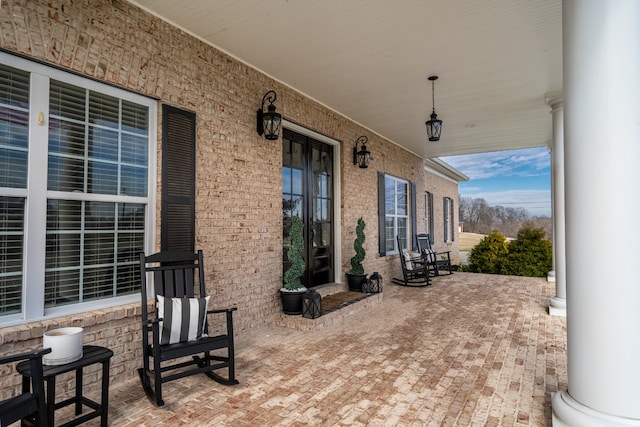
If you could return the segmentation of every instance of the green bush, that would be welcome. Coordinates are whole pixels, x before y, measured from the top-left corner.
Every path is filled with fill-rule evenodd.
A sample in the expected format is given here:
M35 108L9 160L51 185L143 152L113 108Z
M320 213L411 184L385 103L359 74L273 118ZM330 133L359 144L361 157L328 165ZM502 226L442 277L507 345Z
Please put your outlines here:
M508 252L506 237L498 231L494 230L475 246L470 252L468 260L469 262L468 271L482 273L500 274L502 269L502 264L506 259Z
M509 243L508 248L508 254L506 260L502 265L501 274L532 277L545 277L552 268L552 244L549 240L545 238L545 232L543 228L538 228L529 223L525 223L518 232L517 238Z
M300 278L304 273L306 265L302 255L302 252L304 248L303 229L303 223L300 217L294 215L289 235L291 238L291 245L288 250L288 259L291 264L284 275L284 289L291 291L303 290L305 287L301 282Z
M350 260L351 264L351 268L348 274L359 275L364 275L365 271L362 263L366 256L366 252L363 246L365 239L365 235L364 231L366 224L362 217L360 217L357 222L356 231L356 238L353 245L355 254Z

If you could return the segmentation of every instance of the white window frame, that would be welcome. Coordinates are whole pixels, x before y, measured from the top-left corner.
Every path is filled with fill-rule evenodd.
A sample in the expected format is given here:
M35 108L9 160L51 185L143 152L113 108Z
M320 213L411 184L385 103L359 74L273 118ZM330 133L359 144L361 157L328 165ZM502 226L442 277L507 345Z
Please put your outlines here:
M449 197L444 197L443 200L444 239L444 242L454 242L454 224L453 203L453 199Z
M153 99L57 69L8 54L0 51L0 63L25 71L30 73L29 126L29 140L27 189L0 187L0 195L25 198L23 261L22 312L0 317L0 326L4 326L116 306L139 301L139 293L55 307L44 309L45 283L46 229L47 198L58 198L91 201L113 201L109 196L83 193L76 195L66 192L47 191L47 177L49 97L49 83L52 79L115 97L148 107L149 111L149 128L147 197L119 196L121 202L142 203L146 204L144 250L148 253L154 249L156 237L155 223L156 209L156 193L157 101Z
M393 226L394 230L393 237L393 251L389 250L385 254L393 254L399 252L398 243L396 237L398 234L398 219L405 219L406 223L406 233L405 240L408 244L402 249L406 249L411 243L410 232L411 234L411 206L410 201L411 195L410 193L411 189L409 181L385 174L385 234L386 232L387 217L393 219ZM397 187L398 183L405 185L406 205L406 214L398 214L398 200ZM394 195L393 193L394 204L393 213L388 213L386 206L386 199L390 196L386 191L387 180L392 180L394 183Z

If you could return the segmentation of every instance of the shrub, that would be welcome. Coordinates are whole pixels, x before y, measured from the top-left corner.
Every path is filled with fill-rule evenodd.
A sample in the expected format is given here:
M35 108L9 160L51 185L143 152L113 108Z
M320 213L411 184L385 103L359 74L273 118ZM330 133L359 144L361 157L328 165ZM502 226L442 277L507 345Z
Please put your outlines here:
M518 231L517 238L509 243L508 248L508 254L506 260L502 265L501 274L534 277L545 277L552 268L552 244L549 240L545 238L545 229L536 227L530 223L525 223Z
M351 264L351 268L349 273L355 275L364 275L365 271L362 263L366 256L366 252L363 246L365 240L365 236L364 229L366 225L362 217L360 217L357 222L356 231L356 238L354 241L354 246L355 255L350 259Z
M502 264L506 259L508 252L506 237L498 231L494 230L488 235L473 248L469 255L469 265L468 270L472 272L497 274L501 274Z
M304 248L303 229L303 223L300 217L294 215L290 231L291 245L288 250L288 259L291 264L284 275L284 289L291 291L305 290L305 287L301 282L300 278L304 273L306 265L302 255L302 252Z

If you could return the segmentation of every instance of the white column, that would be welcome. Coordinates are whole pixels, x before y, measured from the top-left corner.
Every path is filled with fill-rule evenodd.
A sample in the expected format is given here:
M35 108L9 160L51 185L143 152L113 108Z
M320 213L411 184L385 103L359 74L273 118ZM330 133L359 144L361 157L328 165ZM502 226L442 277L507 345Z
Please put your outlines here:
M640 426L640 269L640 228L627 225L640 211L640 47L640 0L563 0L563 73L565 148L565 181L567 296L567 347L568 389L554 394L552 401L554 426Z
M552 110L553 134L553 142L551 151L552 193L553 245L553 276L556 286L556 295L549 302L549 315L566 316L566 272L565 249L565 197L564 188L565 184L564 173L564 134L563 111L563 102L561 92L547 95L547 102Z

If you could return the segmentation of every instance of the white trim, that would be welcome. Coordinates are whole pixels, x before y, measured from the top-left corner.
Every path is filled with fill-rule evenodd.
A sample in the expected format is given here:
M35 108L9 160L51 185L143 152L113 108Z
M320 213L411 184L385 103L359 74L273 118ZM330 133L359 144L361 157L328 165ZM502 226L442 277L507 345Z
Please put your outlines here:
M334 277L333 279L335 283L342 283L342 277L341 262L342 258L341 251L341 217L341 191L340 146L340 142L327 136L290 121L283 119L282 127L309 137L334 147L333 160L333 214L334 222L333 220L334 231L332 244L334 253L333 265Z

